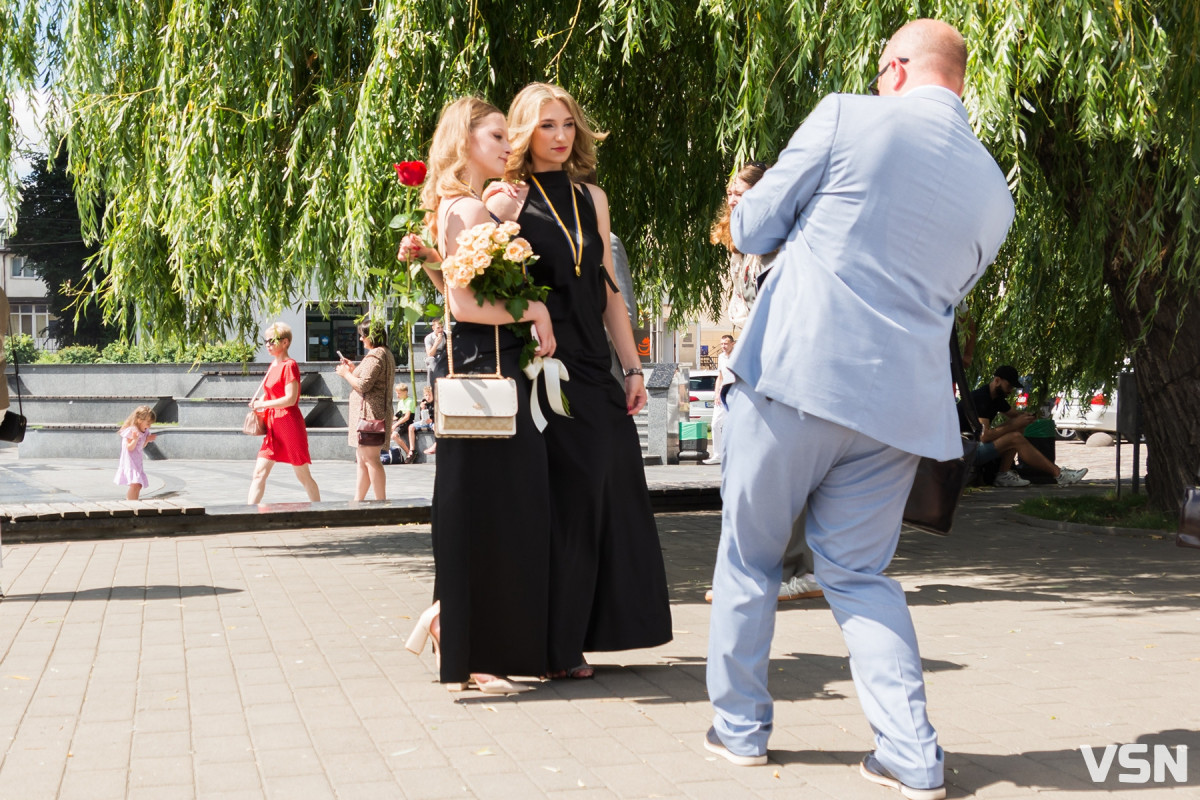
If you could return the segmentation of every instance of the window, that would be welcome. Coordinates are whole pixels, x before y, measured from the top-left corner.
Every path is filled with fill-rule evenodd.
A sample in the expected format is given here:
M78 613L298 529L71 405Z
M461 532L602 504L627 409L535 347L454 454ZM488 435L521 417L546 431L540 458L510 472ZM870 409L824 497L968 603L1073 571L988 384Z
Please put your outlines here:
M24 256L13 256L11 260L11 277L16 278L34 278L38 277L32 268L32 266Z
M339 351L354 361L362 356L361 345L357 336L356 320L366 312L366 303L342 303L331 306L328 317L323 315L318 304L310 302L306 309L306 329L305 333L307 340L306 361L337 361ZM295 335L300 336L298 330Z
M38 303L20 303L10 305L10 328L13 335L24 334L32 336L38 340L46 339L50 317L48 304Z

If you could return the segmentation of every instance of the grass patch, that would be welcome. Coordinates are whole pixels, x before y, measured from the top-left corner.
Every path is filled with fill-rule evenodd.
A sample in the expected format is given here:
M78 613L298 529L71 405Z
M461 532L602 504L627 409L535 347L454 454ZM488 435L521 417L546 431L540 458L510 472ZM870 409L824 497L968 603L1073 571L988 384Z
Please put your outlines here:
M1134 528L1173 532L1177 530L1178 520L1175 515L1147 509L1148 495L1124 493L1119 501L1113 491L1104 495L1055 497L1048 495L1023 501L1017 507L1016 512L1043 519L1070 522L1091 525Z

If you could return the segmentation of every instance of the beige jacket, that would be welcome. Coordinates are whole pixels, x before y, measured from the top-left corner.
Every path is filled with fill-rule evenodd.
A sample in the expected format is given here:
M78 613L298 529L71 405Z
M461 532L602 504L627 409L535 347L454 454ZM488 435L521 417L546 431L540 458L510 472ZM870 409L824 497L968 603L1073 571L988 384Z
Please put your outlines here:
M357 425L360 419L376 419L385 421L385 432L389 432L393 414L392 407L393 386L396 369L395 361L390 351L382 347L376 347L366 354L347 381L350 385L348 438L350 446L357 447ZM386 435L383 450L390 446Z

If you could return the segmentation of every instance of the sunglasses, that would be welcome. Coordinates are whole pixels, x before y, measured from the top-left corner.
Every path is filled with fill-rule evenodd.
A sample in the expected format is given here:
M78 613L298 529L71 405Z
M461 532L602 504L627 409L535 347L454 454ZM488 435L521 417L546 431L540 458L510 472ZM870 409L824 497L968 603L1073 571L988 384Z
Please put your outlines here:
M284 340L280 337L270 337L272 338L267 338L263 341L268 347L282 341Z
M874 77L868 84L867 91L873 96L878 96L879 94L877 83L892 65L892 61L889 61ZM902 64L907 64L910 58L898 58L894 60Z

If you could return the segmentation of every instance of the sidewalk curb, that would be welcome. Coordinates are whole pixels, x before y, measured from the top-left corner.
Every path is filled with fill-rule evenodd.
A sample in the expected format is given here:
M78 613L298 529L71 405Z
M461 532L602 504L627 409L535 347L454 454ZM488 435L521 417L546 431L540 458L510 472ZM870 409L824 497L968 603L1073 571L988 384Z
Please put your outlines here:
M1168 531L1137 528L1092 525L1055 520L1047 520L1026 515L1011 510L1006 512L1006 516L1014 521L1036 527L1067 532L1098 534L1164 540L1174 543L1175 533Z
M430 522L430 499L411 500L269 504L261 506L233 505L210 507L200 514L149 516L38 519L18 522L6 521L0 533L4 544L144 537L178 536L305 528L425 524ZM719 485L676 485L651 488L649 492L654 513L718 510L721 506Z

